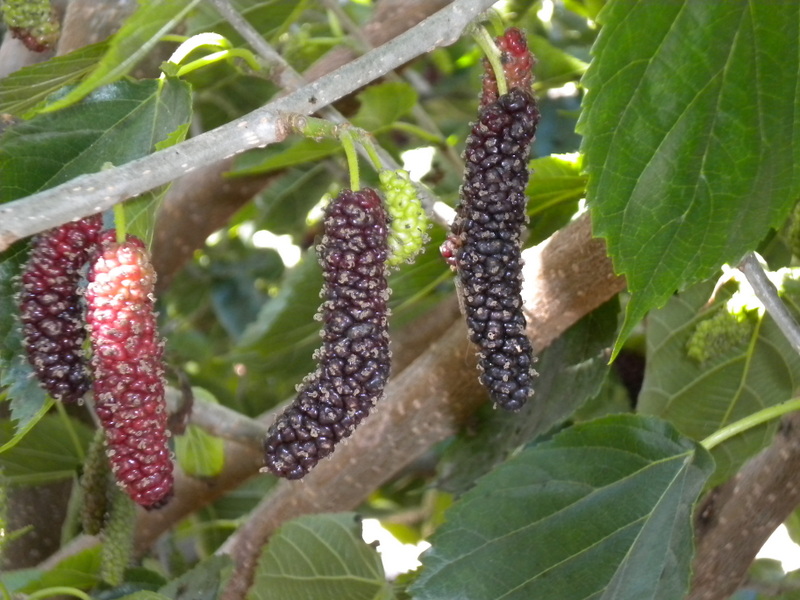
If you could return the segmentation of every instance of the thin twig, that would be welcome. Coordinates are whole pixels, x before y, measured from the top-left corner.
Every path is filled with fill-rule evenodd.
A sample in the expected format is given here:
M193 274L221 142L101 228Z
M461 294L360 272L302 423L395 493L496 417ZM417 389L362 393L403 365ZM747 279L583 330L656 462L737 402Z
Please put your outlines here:
M288 89L296 89L308 82L268 43L248 21L241 16L231 4L229 0L210 0L223 16L252 47L263 60L276 67L276 74L273 78L278 84ZM419 184L418 191L423 205L432 219L444 227L449 227L449 223L441 220L438 212L434 211L433 207L437 199L428 189ZM318 111L327 119L338 124L349 125L349 121L333 106L327 106ZM401 167L391 154L378 144L374 144L384 168L396 170ZM368 39L362 35L357 35L358 43L371 50ZM429 127L433 126L435 132L441 134L429 116L424 124ZM363 147L359 145L358 150L363 157L369 159L367 152ZM463 169L463 164L458 165Z
M800 353L800 327L779 296L776 288L767 276L755 254L751 252L741 261L739 268L745 275L758 298L765 307L767 312L774 320L783 334L797 352Z
M78 177L61 185L0 206L0 251L4 250L17 240L73 220L107 210L117 203L169 182L184 174L253 148L266 146L284 139L286 132L283 121L285 113L311 114L354 91L402 64L443 45L454 43L471 21L492 4L494 0L455 0L453 3L384 45L325 76L236 120L174 146L112 169Z

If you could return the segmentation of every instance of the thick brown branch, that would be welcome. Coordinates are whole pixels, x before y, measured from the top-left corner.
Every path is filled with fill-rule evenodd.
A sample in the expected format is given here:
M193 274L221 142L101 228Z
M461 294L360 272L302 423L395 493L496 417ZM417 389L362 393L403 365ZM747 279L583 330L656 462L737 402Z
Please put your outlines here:
M223 599L232 600L242 599L251 582L261 549L276 527L288 519L312 512L351 509L362 503L369 493L440 441L455 434L469 415L486 400L485 392L477 382L477 369L473 349L468 342L465 324L459 319L409 366L390 381L384 401L367 421L330 460L322 463L301 482L281 481L253 512L244 527L240 528L220 550L233 556L235 569ZM529 265L527 276L540 285L526 287L537 327L531 336L539 350L581 317L623 289L624 279L614 276L602 242L592 241L588 215L584 216L539 246L526 252L524 256ZM560 285L541 285L551 273L560 274ZM581 290L582 294L563 294L563 290Z
M718 488L708 497L698 511L696 552L692 588L687 600L722 600L728 598L738 589L758 551L774 530L785 521L800 503L800 480L796 477L800 467L800 413L795 413L784 418L782 425L772 444L744 466L735 477Z

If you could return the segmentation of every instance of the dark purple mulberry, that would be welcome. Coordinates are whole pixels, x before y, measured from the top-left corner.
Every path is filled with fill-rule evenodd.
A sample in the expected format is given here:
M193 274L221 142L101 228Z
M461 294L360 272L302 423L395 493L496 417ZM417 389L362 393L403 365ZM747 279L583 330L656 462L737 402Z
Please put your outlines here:
M526 187L528 179L529 148L534 136L539 114L531 93L525 89L515 88L480 110L478 122L473 125L465 151L465 174L449 246L457 271L471 340L479 346L481 378L496 405L509 410L519 410L533 391L533 356L531 344L525 334L526 321L522 311L521 238L526 222Z
M116 233L112 230L101 235L102 251L93 264L86 293L88 307L87 318L92 346L93 392L96 412L106 434L107 451L112 470L118 482L134 501L147 508L156 508L166 503L172 493L173 467L167 443L167 414L165 404L162 355L163 345L157 334L153 293L156 277L144 245L139 239L131 237L123 244L116 243Z
M89 388L89 380L82 346L85 339L82 302L78 288L81 277L80 270L95 249L102 224L101 215L91 217L55 228L39 235L34 239L30 257L21 277L20 312L26 353L42 385L54 398L66 402L74 402L81 398Z
M319 363L316 371L305 378L298 388L298 396L271 428L264 443L266 469L276 475L290 479L299 479L309 472L323 457L330 455L339 441L349 436L383 394L390 368L387 301L389 294L387 279L388 231L386 213L379 196L371 188L354 192L346 189L328 206L324 224L324 236L318 248L319 258L324 277L321 312L324 327L322 332L323 346L314 354Z

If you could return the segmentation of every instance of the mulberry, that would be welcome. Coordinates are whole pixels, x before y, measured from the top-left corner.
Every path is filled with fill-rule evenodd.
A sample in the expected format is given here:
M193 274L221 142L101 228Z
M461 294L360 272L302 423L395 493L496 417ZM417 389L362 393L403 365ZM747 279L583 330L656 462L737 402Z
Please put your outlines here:
M495 403L506 410L519 410L533 392L532 346L525 334L526 321L522 311L521 288L522 284L521 235L526 223L526 187L528 179L529 146L534 136L539 113L529 89L515 88L482 109L468 139L465 154L465 174L450 240L444 249L456 267L471 340L479 347L480 379Z
M528 48L525 34L517 28L509 28L503 35L496 38L496 44L501 53L501 61L503 65L504 76L509 90L516 88L530 92L532 81L532 70L535 61ZM496 75L486 59L484 59L485 74L483 80L483 89L481 99L481 108L496 102L499 96L497 85Z
M139 239L131 237L122 244L117 243L114 230L101 235L102 250L91 269L86 296L88 305L87 318L93 355L91 364L94 376L93 388L96 413L105 431L111 468L118 482L133 500L147 508L156 508L166 503L172 492L172 464L167 442L167 416L165 405L162 359L163 347L157 334L153 295L155 275L143 243Z
M371 188L358 191L345 190L327 207L324 225L324 236L317 250L324 277L321 312L324 327L322 333L323 346L314 354L319 364L316 371L306 377L299 387L295 401L277 420L268 433L264 444L266 470L289 479L301 479L323 458L332 453L336 444L350 435L382 395L390 370L387 303L389 294L386 263L388 251L387 217L379 196Z
M403 170L394 171L384 170L379 175L382 189L386 198L386 205L390 215L389 252L387 262L389 266L396 266L404 262L412 260L422 249L426 240L427 218L417 193L407 171Z
M30 50L36 52L42 52L54 46L58 39L60 26L49 0L5 0L0 6L0 10L2 10L5 23L14 37L19 39Z
M89 380L82 346L85 339L83 320L83 308L78 288L81 277L80 270L96 248L102 223L100 214L73 223L69 223L41 234L34 239L30 256L21 277L20 316L23 327L24 344L28 358L45 390L56 399L66 402L74 402L81 398L89 388Z

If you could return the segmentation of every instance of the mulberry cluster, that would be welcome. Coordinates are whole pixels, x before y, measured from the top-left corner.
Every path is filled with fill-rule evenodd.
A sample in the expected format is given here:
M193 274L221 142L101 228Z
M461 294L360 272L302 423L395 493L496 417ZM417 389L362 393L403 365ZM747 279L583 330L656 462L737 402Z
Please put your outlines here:
M428 225L428 220L418 195L407 171L403 170L385 170L380 172L381 188L386 198L386 205L390 215L389 244L389 255L387 260L388 266L396 266L413 259L422 249L426 240L426 232Z
M60 26L49 0L6 0L0 5L5 23L14 37L19 39L30 50L36 52L42 52L54 46L58 39Z
M39 235L34 239L30 256L21 276L20 316L23 327L24 344L28 358L45 390L56 399L66 402L74 402L81 398L89 388L89 379L82 346L85 339L83 320L83 308L78 288L81 276L80 270L95 250L102 223L100 214L72 223L68 223Z
M143 242L130 236L125 243L116 243L116 232L112 230L101 234L101 250L90 272L86 296L88 305L87 318L93 353L93 361L95 410L105 430L108 456L116 479L134 501L147 508L158 508L168 500L172 492L172 464L167 442L167 414L165 404L162 359L162 343L157 334L153 295L155 276Z
M521 238L526 222L526 187L528 179L529 148L534 136L539 116L535 101L528 89L515 88L481 109L468 139L465 154L465 174L450 241L446 249L457 270L470 337L479 349L480 379L497 405L508 410L519 410L533 392L533 351L525 332L526 321L522 309L521 289L522 283Z
M358 191L344 190L327 208L324 225L324 235L318 250L324 277L321 312L324 327L322 333L323 346L314 354L319 364L316 371L305 378L298 388L298 395L292 404L277 420L268 433L264 444L266 470L289 479L301 479L323 458L331 454L339 441L349 436L383 394L390 368L388 325L388 290L386 262L388 251L387 215L379 197L371 188Z

